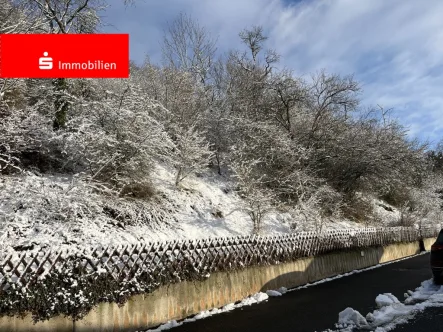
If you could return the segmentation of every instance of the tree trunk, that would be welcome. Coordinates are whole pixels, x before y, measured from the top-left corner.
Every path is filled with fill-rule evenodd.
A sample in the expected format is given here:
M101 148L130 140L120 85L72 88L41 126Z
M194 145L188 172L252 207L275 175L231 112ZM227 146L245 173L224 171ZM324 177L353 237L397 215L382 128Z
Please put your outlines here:
M218 151L217 150L215 154L218 170L218 174L221 175L222 175L221 166L221 164L220 155Z
M175 185L178 186L179 184L182 179L181 180L182 172L182 167L179 167L175 182Z
M65 78L59 78L54 80L53 79L53 84L55 95L54 108L55 106L55 118L53 124L53 129L58 130L66 127L67 115L69 109L69 105L66 99L67 81Z

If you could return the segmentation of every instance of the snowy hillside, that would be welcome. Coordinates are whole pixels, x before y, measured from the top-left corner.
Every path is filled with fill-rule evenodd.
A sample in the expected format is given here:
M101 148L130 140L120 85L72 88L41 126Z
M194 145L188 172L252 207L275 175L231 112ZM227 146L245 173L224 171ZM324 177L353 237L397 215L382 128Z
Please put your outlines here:
M73 176L39 176L29 173L25 176L0 176L0 190L2 194L0 201L0 250L8 246L17 250L36 249L50 245L77 247L93 246L99 243L104 245L131 242L182 239L191 239L248 235L252 234L252 221L243 207L244 202L235 191L235 183L226 178L209 171L204 175L188 177L177 189L174 183L174 172L166 167L158 165L152 175L152 185L155 189L153 200L146 201L125 199L97 193L93 187ZM288 208L284 211L275 209L264 217L261 235L272 235L289 233L294 231L338 228L363 227L368 225L347 220L331 219L329 221L307 220L295 211ZM374 200L374 205L386 221L397 220L399 212L385 203Z
M126 79L34 79L0 80L2 91L0 101L0 249L7 247L23 250L54 244L79 247L128 242L191 238L223 237L255 234L270 235L309 230L321 231L330 228L381 226L419 226L423 223L437 223L442 219L443 189L443 142L432 151L426 142L409 139L407 129L383 105L371 108L361 104L362 85L351 75L339 75L322 70L308 76L299 76L289 68L280 69L278 50L267 49L265 42L269 36L258 26L244 29L239 33L241 48L230 50L229 56L216 60L213 39L190 17L181 15L175 23L178 30L167 30L165 37L166 62L162 65L146 61L142 64L130 63L130 76ZM190 45L190 57L196 60L195 64L181 63L179 45Z

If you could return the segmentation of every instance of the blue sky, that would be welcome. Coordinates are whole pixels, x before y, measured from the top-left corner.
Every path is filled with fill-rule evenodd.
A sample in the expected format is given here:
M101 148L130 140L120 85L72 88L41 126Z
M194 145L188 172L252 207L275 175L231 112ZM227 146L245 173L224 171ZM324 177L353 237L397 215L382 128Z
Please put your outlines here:
M363 105L381 105L385 108L393 108L397 118L410 129L410 136L435 142L443 138L443 0L318 0L293 2L282 0L136 0L136 5L125 8L122 0L108 0L110 6L104 14L104 19L109 25L104 28L107 32L130 33L130 57L140 64L147 54L154 61L159 61L161 56L160 42L167 22L173 20L181 11L189 14L218 38L218 51L223 52L239 47L238 31L253 25L262 25L269 37L267 46L276 50L282 57L282 64L294 70L297 75L307 76L323 68L332 73L353 74L362 84L364 91L362 95Z

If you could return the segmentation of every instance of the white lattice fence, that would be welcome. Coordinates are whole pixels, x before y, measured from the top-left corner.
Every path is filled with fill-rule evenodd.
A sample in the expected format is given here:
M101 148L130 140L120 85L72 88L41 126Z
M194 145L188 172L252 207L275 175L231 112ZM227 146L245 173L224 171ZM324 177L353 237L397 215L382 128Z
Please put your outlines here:
M145 284L158 285L192 278L217 271L228 271L254 265L265 265L294 260L301 257L313 256L332 251L383 245L399 242L411 242L421 238L437 236L438 230L431 228L419 230L399 227L382 229L368 228L356 230L334 230L322 233L308 232L272 237L253 236L230 238L221 238L154 243L144 243L115 247L98 247L77 252L50 250L45 250L35 253L24 252L0 258L0 290L6 290L13 285L20 287L27 287L37 280L54 273L62 274L68 272L82 274L107 274L119 282L142 278Z

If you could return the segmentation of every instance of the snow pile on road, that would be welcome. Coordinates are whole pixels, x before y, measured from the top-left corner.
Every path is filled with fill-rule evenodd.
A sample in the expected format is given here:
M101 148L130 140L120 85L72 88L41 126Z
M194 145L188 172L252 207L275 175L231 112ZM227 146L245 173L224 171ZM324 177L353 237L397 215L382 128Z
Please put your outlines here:
M265 293L259 292L242 300L242 301L236 304L232 303L228 304L221 308L217 308L207 311L203 311L196 315L190 318L188 318L180 322L173 320L161 325L158 328L146 330L146 332L157 332L167 330L181 325L185 323L194 322L201 319L207 318L211 316L226 312L231 311L235 309L250 305L255 304L268 300L269 296Z
M409 291L407 299L402 303L393 295L389 293L377 295L376 302L378 309L368 314L364 317L357 311L351 308L347 308L339 314L339 320L336 325L337 331L344 332L349 332L356 328L361 328L375 331L376 332L385 332L393 330L397 325L406 323L409 320L414 317L416 313L424 310L429 307L443 307L443 286L435 285L432 280L425 280L414 292Z
M357 311L351 308L346 308L345 310L339 313L339 317L338 328L342 328L356 327L361 328L369 326L365 318Z
M267 290L266 293L269 297L277 297L281 296L289 291L286 287L280 287L279 289L275 290Z
M396 303L400 303L400 302L393 294L389 293L384 293L386 294L381 294L376 297L375 301L378 307L379 308L380 308Z
M175 320L171 320L155 329L148 330L148 331L157 332L167 330L176 327L180 326L184 323L178 322Z
M284 294L288 292L289 290L285 287L280 287L277 291L282 294Z
M254 304L262 302L266 300L268 300L269 296L265 293L261 292L259 292L247 298L242 300L238 305L237 307Z
M268 290L267 289L266 294L271 297L275 297L282 296L282 293L279 292L275 290Z

